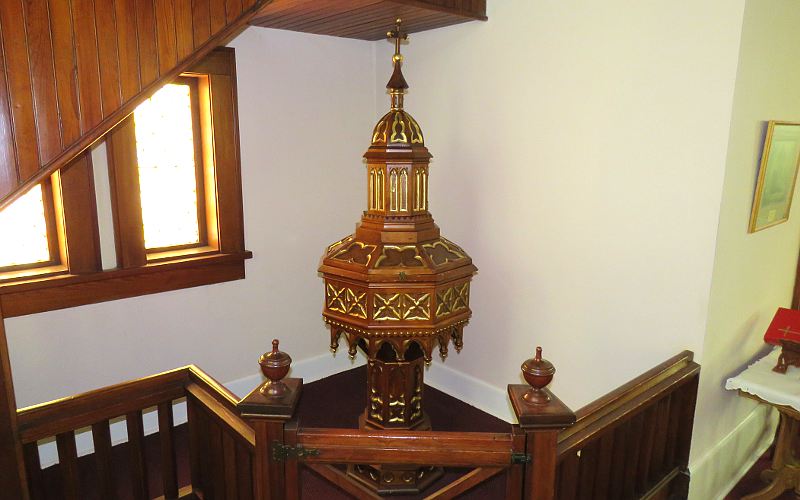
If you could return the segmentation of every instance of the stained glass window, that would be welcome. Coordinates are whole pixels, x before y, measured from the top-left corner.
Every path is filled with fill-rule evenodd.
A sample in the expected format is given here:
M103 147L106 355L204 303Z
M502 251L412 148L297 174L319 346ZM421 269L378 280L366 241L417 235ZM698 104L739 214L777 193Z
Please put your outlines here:
M145 245L145 249L151 249L191 245L200 243L200 231L198 219L197 171L195 161L195 133L193 123L191 87L187 84L168 84L146 101L136 108L134 115Z
M0 232L3 236L3 241L0 245L0 268L12 266L33 264L50 261L47 226L46 222L42 186L38 185L0 212Z

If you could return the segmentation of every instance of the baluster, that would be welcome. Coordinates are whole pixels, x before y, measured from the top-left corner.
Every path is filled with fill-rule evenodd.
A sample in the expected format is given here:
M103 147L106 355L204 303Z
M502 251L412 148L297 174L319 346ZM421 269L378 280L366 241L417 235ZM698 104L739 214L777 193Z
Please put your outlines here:
M580 463L579 486L579 498L584 499L591 499L595 491L595 482L597 475L599 445L599 441L595 440L587 444L581 451Z
M561 463L561 475L558 493L556 496L559 500L573 500L577 498L578 492L578 480L580 472L580 458L577 453L573 453L563 459Z
M43 500L44 498L42 473L37 442L24 444L23 451L25 464L28 478L29 492L31 500Z
M644 412L643 420L644 424L642 441L639 458L639 465L636 473L637 479L637 492L644 493L648 490L649 482L650 468L655 437L657 413L656 414L657 406L652 404Z
M213 495L212 499L217 500L223 500L225 497L225 479L223 459L222 431L220 427L213 417L209 416L208 420L209 426L209 432L208 437L210 444L210 450L212 470L212 481Z
M228 500L239 500L237 480L236 463L236 444L232 436L225 431L222 436L223 459L225 490L225 498Z
M210 440L210 432L211 428L209 418L194 397L190 395L186 399L189 412L190 453L191 469L191 479L193 488L200 491L205 499L212 500L214 494L213 485Z
M686 468L688 464L693 424L697 397L698 383L699 378L696 377L680 389L684 394L684 403L681 409L679 422L679 435L677 443L677 465L682 468Z
M113 498L117 496L115 477L112 466L112 444L110 434L110 427L108 419L92 425L92 435L94 447L94 452L95 464L97 471L98 491L101 498Z
M656 425L656 438L653 450L653 456L650 469L649 480L654 482L661 478L666 471L664 465L666 443L672 394L671 393L659 402L657 413L658 417Z
M640 413L633 417L628 427L628 434L627 447L624 460L625 466L625 471L623 483L623 494L624 498L634 498L636 494L636 471L638 470L639 456L639 451L641 446L643 426L643 415Z
M677 465L676 454L677 456L677 445L680 428L680 416L685 400L683 396L683 387L672 393L671 400L671 405L669 415L669 422L667 430L667 438L665 448L665 466L671 469Z
M545 387L552 380L555 369L551 363L541 357L541 348L537 346L535 358L525 361L522 366L523 376L530 386L520 385L508 385L508 392L521 429L526 432L526 452L531 458L526 470L525 479L524 498L540 500L549 500L555 497L557 437L559 432L575 423L575 414Z
M614 443L611 461L610 483L608 499L622 498L622 493L625 474L625 456L627 448L627 433L630 422L626 421L616 427L613 433L614 437Z
M79 481L77 461L77 453L75 441L74 431L70 431L56 435L59 460L59 467L62 477L62 493L64 500L77 500L80 498L79 491Z
M202 439L203 435L201 427L200 416L200 411L194 398L190 394L186 399L188 423L189 456L190 468L190 479L192 487L196 492L203 489L202 477L204 477L203 472L203 462L208 456L203 452Z
M239 500L253 500L253 484L252 469L253 465L251 451L246 447L240 443L236 443L236 463Z
M144 433L142 417L142 410L137 410L126 415L128 439L128 443L130 454L130 463L131 491L135 500L147 500L149 492L145 452L144 445Z
M596 498L612 498L608 494L614 447L614 432L605 432L599 440L599 453L597 463L597 469L594 487Z
M161 457L161 466L164 495L165 499L174 499L178 498L178 490L177 471L174 438L174 424L172 408L172 402L168 401L158 405L159 434Z

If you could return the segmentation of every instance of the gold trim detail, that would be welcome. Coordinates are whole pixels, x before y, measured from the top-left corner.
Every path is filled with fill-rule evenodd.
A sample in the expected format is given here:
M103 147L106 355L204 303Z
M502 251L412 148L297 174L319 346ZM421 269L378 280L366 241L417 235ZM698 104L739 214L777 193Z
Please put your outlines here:
M469 305L469 282L465 282L446 289L437 293L437 306L436 315L438 319L464 309L467 309Z
M383 143L390 143L395 144L424 145L424 137L421 128L414 118L409 114L401 109L394 109L383 116L373 129L372 144L377 145Z
M470 319L463 319L456 322L440 328L431 330L420 330L417 326L407 330L403 329L386 331L378 330L365 330L348 323L344 323L323 314L323 319L326 324L340 328L344 331L367 338L432 338L446 331L451 333L454 328L462 327L468 323Z
M328 255L332 252L337 248L353 239L353 235L350 235L332 244L327 247L326 255Z
M450 262L453 262L467 258L467 256L461 248L445 239L443 238L433 243L422 244L422 246L426 254L435 266L442 266Z
M401 119L401 112L395 112L394 115L394 120L392 126L392 134L389 142L394 143L408 143L408 139L406 133L406 128L405 121ZM400 126L400 130L398 132L398 125Z
M396 168L391 170L389 174L390 184L390 211L398 211L398 173Z
M373 314L373 320L387 320L392 321L409 320L407 321L419 320L423 321L430 320L430 294L426 293L422 294L409 294L405 293L383 294L375 293L373 300L374 311Z
M412 134L411 132L412 139L411 144L424 144L424 138L420 127L413 117L406 113L406 116L412 128Z
M406 409L405 377L403 372L403 368L399 367L395 367L390 371L388 387L389 415L389 423L406 423L405 409Z
M370 364L370 375L372 379L370 386L370 416L374 419L380 422L383 422L383 417L382 412L384 404L381 394L377 390L380 385L380 377L383 371L383 367L371 361Z
M420 167L415 169L415 179L416 195L414 205L414 210L420 211L421 210L427 210L427 173L425 169Z
M424 263L416 246L412 245L397 246L393 245L388 245L383 247L381 254L377 259L375 264L375 268L384 267L423 267Z
M381 142L386 142L386 137L388 124L388 120L382 119L376 126L374 130L372 141L373 144Z
M359 241L354 241L353 243L340 250L330 258L333 259L368 266L371 260L372 252L376 249L376 245L369 245Z
M367 318L366 308L367 304L366 297L366 292L356 292L347 287L338 287L331 283L327 283L326 290L326 304L328 309L332 311L338 312L363 319Z
M369 169L368 179L369 185L369 210L384 210L384 193L385 185L383 169L379 166L370 166Z
M385 183L384 172L381 167L377 167L376 170L377 171L376 196L377 201L376 205L378 210L385 210Z
M399 175L400 183L398 192L399 200L398 207L399 205L399 211L408 211L408 175L406 169L401 169Z
M422 169L422 197L421 210L428 210L428 173L426 169Z

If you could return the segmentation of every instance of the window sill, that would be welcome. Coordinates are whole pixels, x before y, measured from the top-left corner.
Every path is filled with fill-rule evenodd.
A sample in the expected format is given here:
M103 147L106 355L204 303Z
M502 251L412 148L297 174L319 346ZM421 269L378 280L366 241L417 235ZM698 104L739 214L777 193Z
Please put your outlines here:
M0 273L0 287L10 284L14 284L23 281L29 281L46 279L61 275L68 274L67 267L62 265L53 265L51 266L38 267L13 271L9 271Z
M247 251L238 253L194 255L167 261L151 262L144 266L126 269L117 269L87 274L53 274L45 276L29 276L22 281L0 282L0 303L4 317L13 317L119 299L241 279L245 277L244 261L252 257L252 252Z

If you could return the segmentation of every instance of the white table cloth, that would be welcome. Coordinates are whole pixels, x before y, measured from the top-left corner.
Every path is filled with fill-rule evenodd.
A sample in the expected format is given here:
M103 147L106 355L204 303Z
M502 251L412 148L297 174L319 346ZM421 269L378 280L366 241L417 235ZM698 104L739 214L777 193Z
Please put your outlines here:
M755 362L738 375L727 380L725 388L729 390L740 390L759 397L772 404L789 406L800 412L800 367L789 366L786 373L782 374L771 371L777 363L781 348L776 346L769 354Z

